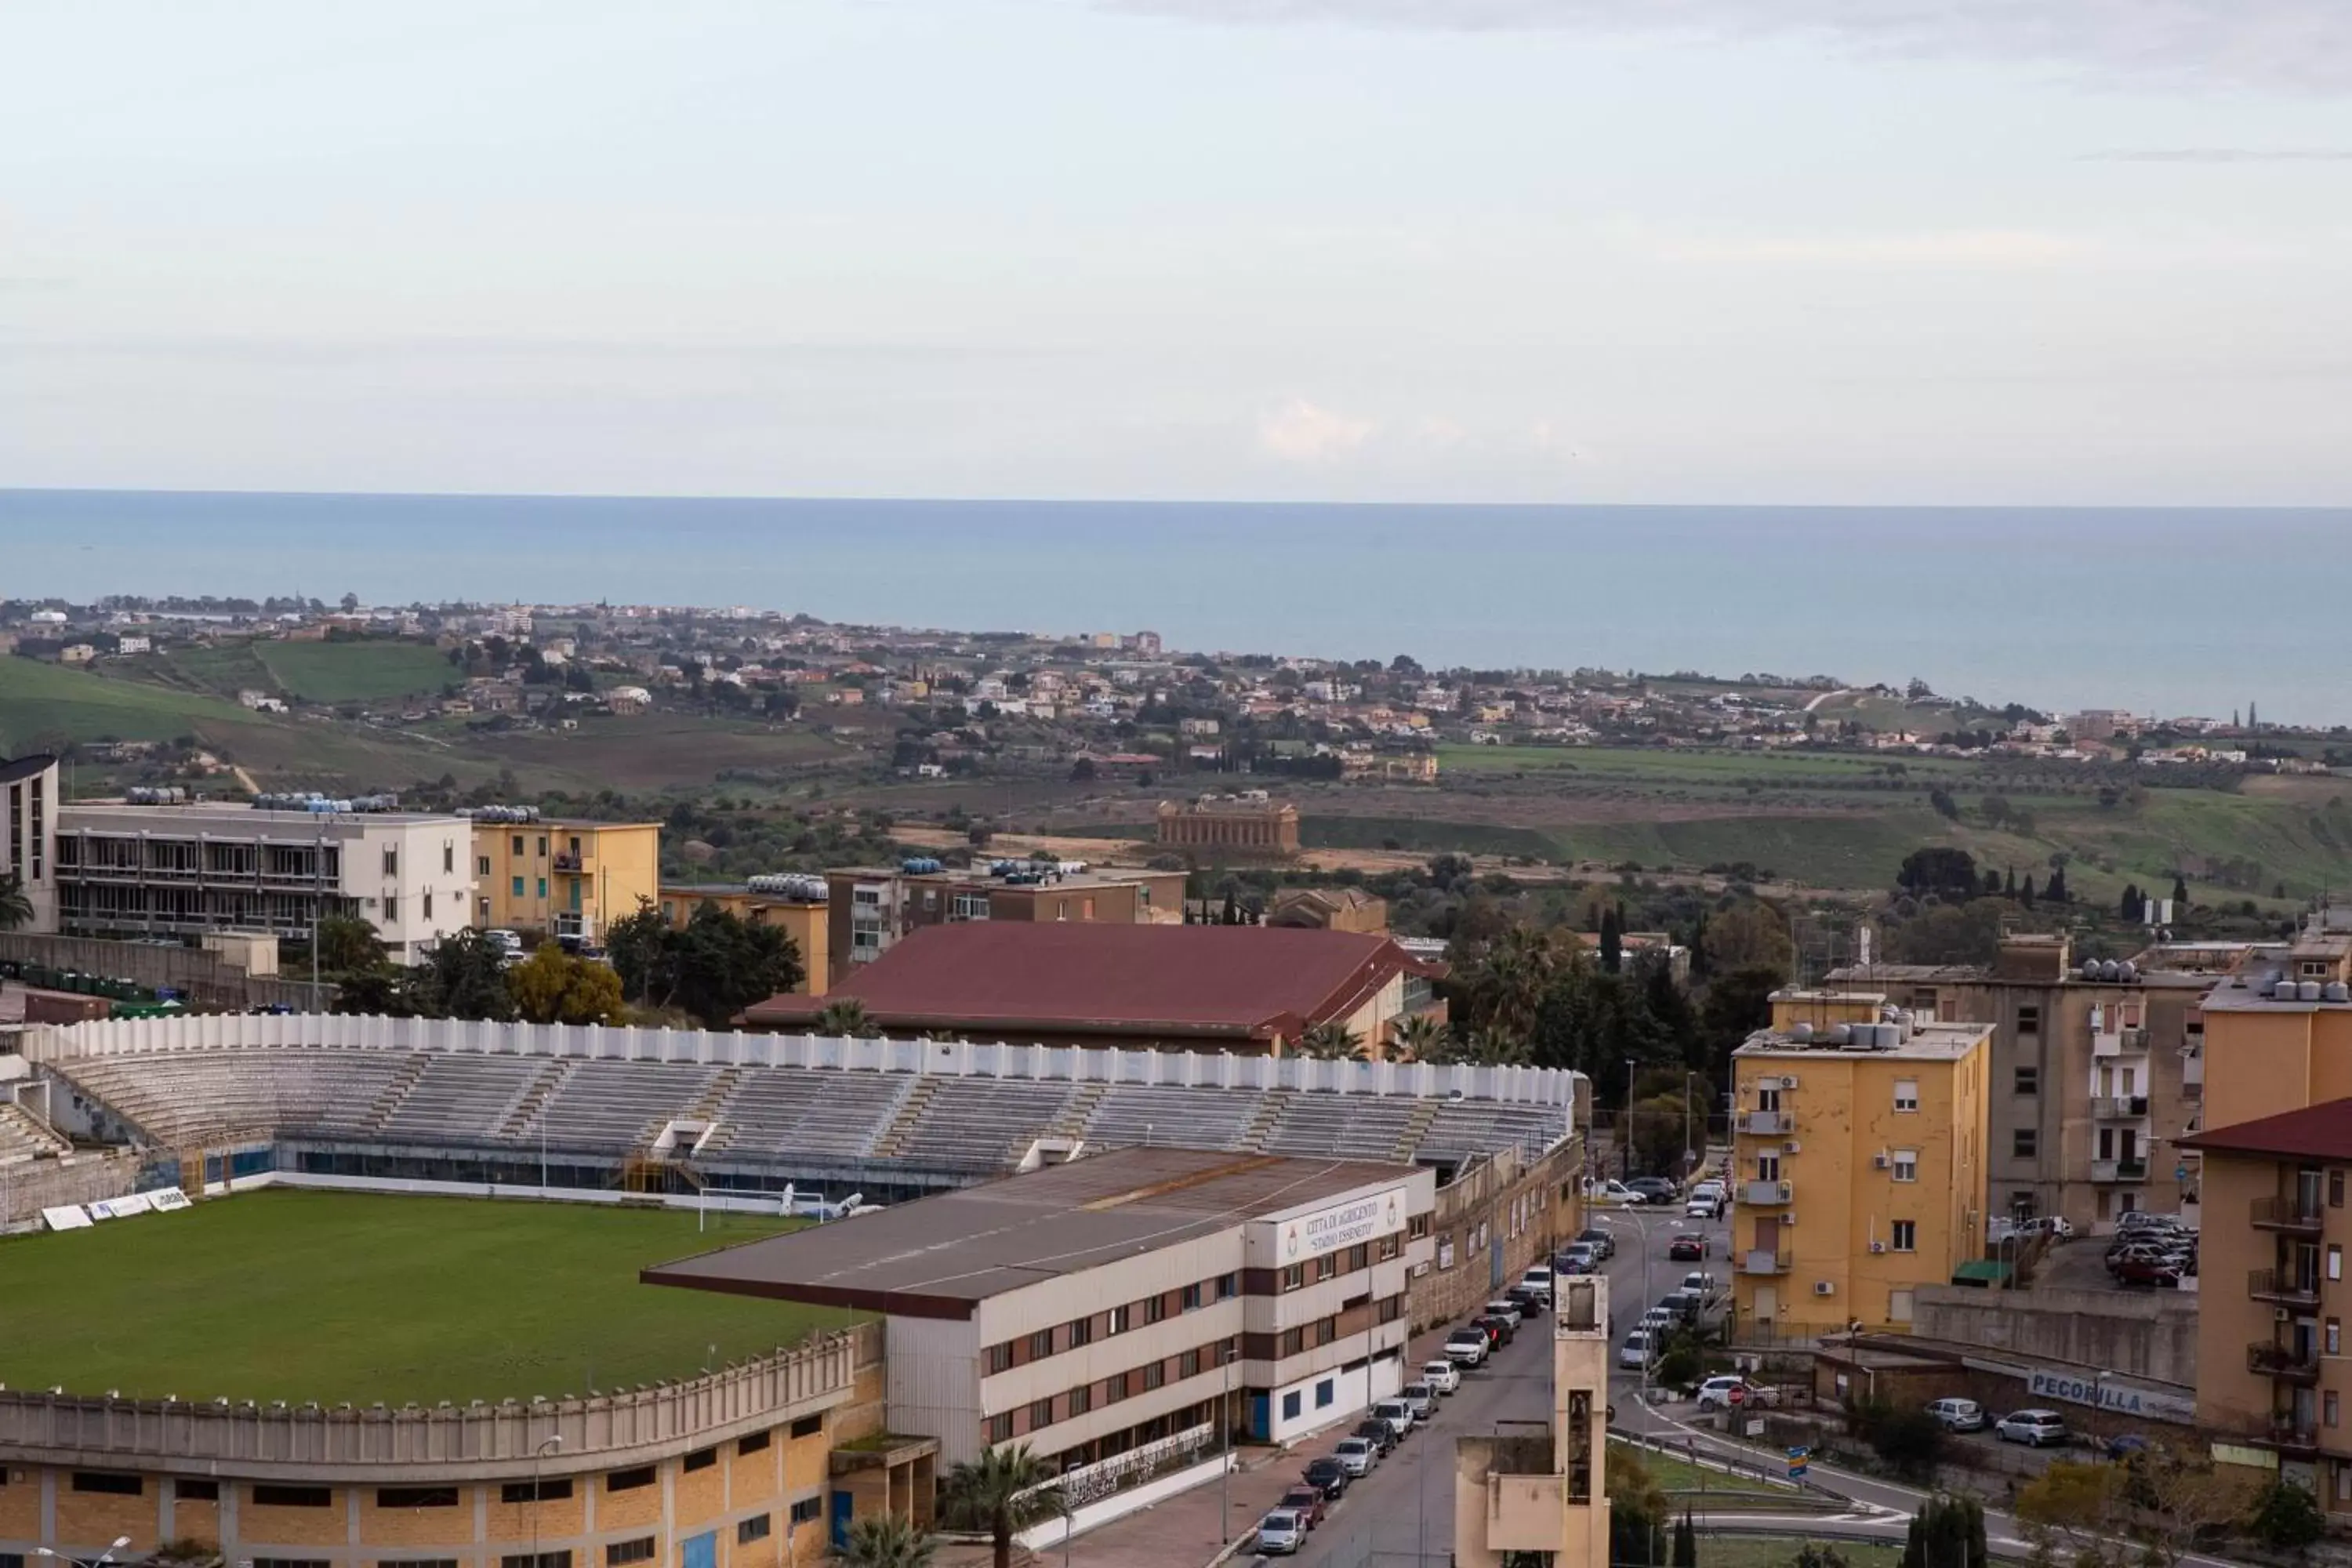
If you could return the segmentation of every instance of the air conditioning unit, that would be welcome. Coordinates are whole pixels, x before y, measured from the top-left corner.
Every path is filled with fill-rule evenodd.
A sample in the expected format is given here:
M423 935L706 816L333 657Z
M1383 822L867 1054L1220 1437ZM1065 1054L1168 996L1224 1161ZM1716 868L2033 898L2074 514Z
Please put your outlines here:
M1891 1163L1890 1157L1886 1152L1882 1152L1873 1156L1873 1165L1874 1169L1883 1170L1888 1169Z
M1873 1254L1882 1254L1887 1252L1887 1243L1874 1240L1868 1244L1869 1252Z
M1799 1079L1794 1075L1790 1076L1782 1076L1779 1080L1779 1087L1784 1090L1795 1090L1799 1086Z
M1780 1225L1781 1228L1792 1227L1797 1222L1797 1216L1791 1213L1780 1216Z
M1793 1155L1800 1153L1801 1150L1801 1143L1797 1141L1788 1141L1783 1147L1783 1154Z
M1813 1293L1819 1297L1826 1297L1834 1295L1834 1284L1829 1280L1816 1281L1813 1287Z
M2289 1309L2283 1307L2274 1308L2273 1322L2283 1324L2292 1321L2292 1314Z

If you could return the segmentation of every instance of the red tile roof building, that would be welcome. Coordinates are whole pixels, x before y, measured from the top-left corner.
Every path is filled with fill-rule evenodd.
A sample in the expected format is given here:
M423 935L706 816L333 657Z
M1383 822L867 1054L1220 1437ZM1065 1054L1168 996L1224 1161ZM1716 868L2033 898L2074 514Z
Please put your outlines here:
M889 1035L947 1031L981 1040L1286 1053L1313 1026L1342 1022L1369 1047L1384 1044L1394 1023L1410 1014L1442 1010L1428 988L1444 967L1415 959L1387 936L1314 929L1208 926L972 922L918 929L820 998L782 994L747 1009L743 1021L757 1029L810 1030L827 1004L854 998L873 1025Z

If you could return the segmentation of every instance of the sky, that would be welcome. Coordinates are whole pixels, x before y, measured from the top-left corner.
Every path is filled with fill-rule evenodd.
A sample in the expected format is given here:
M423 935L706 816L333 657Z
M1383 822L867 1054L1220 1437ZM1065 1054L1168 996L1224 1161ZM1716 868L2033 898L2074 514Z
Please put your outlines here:
M729 495L1836 504L2341 505L2352 492L2352 5L2333 0L11 0L0 12L0 486Z

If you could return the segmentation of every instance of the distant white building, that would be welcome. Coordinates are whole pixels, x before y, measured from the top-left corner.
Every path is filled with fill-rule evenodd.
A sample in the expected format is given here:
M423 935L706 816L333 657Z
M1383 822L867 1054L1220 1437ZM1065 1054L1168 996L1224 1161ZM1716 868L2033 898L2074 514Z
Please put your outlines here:
M123 657L151 653L152 648L152 639L144 636L122 636L118 638L117 652Z

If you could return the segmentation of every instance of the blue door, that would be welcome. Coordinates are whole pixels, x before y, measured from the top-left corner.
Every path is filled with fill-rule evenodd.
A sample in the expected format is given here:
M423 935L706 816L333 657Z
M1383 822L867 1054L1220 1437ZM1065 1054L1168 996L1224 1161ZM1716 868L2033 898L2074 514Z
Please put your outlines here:
M837 1551L845 1550L854 1510L854 1493L845 1489L836 1489L832 1494L831 1522L830 1526L832 1545Z
M715 1568L716 1557L716 1532L712 1531L688 1538L682 1545L682 1568Z

